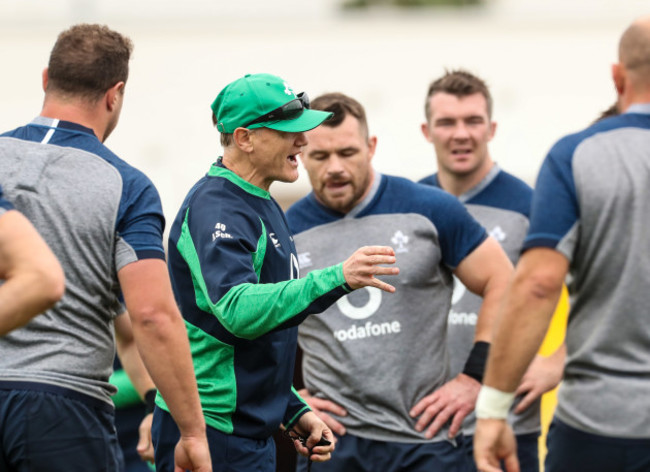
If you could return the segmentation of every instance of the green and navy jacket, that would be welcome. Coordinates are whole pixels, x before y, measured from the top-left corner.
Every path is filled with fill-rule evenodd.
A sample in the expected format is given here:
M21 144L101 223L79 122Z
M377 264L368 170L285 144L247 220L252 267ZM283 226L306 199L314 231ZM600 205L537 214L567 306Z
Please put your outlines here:
M228 434L260 439L270 437L280 425L290 426L309 408L292 387L297 338L297 325L311 313L319 313L351 290L345 282L341 264L323 269L300 279L295 247L282 210L269 193L251 184L224 167L219 159L188 194L171 228L169 240L169 267L174 293L186 323L203 411L208 426ZM167 410L163 400L159 396L158 405Z

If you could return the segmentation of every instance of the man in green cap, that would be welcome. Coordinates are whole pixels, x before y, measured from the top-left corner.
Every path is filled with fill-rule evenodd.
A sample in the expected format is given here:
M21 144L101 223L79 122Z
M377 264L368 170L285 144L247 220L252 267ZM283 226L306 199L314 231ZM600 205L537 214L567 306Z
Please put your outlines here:
M310 409L291 386L297 342L297 327L308 315L321 312L342 296L355 289L371 285L391 293L396 289L375 276L398 274L393 249L381 246L360 248L345 261L299 278L296 250L281 208L268 193L273 181L294 182L299 176L296 156L307 143L305 132L318 126L331 115L327 112L310 110L306 93L296 94L283 79L269 74L253 74L236 80L223 89L212 104L213 122L220 133L224 153L188 194L171 228L169 242L169 265L174 293L186 323L213 462L213 471L275 471L275 447L271 437L281 424L293 439L297 451L315 461L327 461L334 446L321 440L333 441L332 432ZM163 400L159 395L152 429L157 470L173 471L173 452L179 432Z

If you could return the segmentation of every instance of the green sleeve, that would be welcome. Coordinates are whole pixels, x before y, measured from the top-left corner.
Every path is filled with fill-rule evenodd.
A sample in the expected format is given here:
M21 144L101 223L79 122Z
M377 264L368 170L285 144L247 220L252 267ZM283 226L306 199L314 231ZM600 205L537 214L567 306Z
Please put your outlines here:
M292 320L297 324L309 314L322 312L339 298L352 290L345 283L343 274L342 263L324 269L312 271L304 278L269 284L241 284L232 288L215 304L211 304L210 308L225 328L235 335L247 339L254 339Z

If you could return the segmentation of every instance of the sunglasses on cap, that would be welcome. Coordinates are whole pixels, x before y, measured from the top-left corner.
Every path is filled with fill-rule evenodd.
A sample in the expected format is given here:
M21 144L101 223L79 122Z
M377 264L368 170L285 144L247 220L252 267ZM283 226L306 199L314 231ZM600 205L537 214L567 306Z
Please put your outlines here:
M310 109L310 103L309 98L305 91L296 95L297 98L292 100L268 113L261 116L243 126L245 128L255 124L266 122L275 121L291 120L296 118L301 115L304 109Z

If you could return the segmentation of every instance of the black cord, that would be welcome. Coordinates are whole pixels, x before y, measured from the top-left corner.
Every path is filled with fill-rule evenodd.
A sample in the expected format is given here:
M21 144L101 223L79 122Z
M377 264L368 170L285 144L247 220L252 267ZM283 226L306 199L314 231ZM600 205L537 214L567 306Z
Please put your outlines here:
M283 435L292 440L299 440L302 445L306 447L307 443L307 437L302 436L298 434L294 429L284 430ZM308 448L308 455L307 472L311 472L311 468L312 462L310 458L311 456L311 452L313 448ZM324 445L332 444L327 440L323 438L313 447Z

